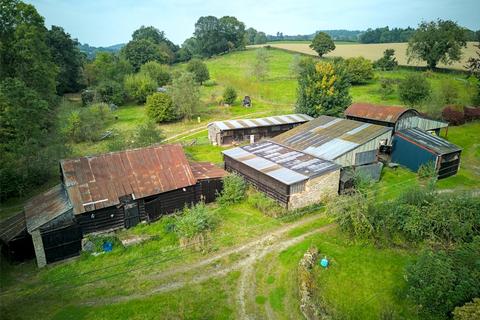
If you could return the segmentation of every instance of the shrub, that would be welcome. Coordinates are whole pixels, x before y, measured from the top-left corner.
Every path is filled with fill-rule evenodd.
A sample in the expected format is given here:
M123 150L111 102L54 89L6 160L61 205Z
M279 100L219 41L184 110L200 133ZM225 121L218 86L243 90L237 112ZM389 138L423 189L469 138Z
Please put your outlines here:
M225 88L223 95L223 102L229 105L233 105L237 97L237 93L233 87L229 86Z
M136 127L132 137L132 143L134 148L140 147L144 147L160 143L164 138L162 131L158 129L156 124L152 121L146 121L146 122Z
M107 80L97 85L95 89L96 93L96 99L97 101L119 105L123 104L125 97L125 93L123 88L121 84L115 81Z
M111 113L109 107L103 103L99 103L90 106L90 107L72 111L67 117L64 123L63 132L69 139L75 142L96 141L100 138L102 131L105 127L106 122L111 119Z
M430 85L424 75L416 73L408 74L407 77L401 81L398 88L401 101L406 104L410 106L415 106L420 104L428 98L430 94Z
M465 116L462 109L459 108L461 107L451 106L446 106L442 111L442 118L450 124L453 125L460 125L465 123Z
M149 61L141 66L140 71L140 73L145 74L152 78L153 79L157 82L157 86L164 86L168 84L171 80L171 76L169 72L168 66L164 65L161 64L155 61Z
M178 119L178 113L175 107L171 98L168 94L164 93L154 93L147 97L146 105L146 112L148 117L158 123L172 121Z
M380 78L380 93L383 99L385 99L390 95L394 93L394 88L395 80L388 78Z
M390 71L396 68L398 64L394 56L396 50L392 49L386 49L383 54L383 57L378 60L374 63L374 67L384 71Z
M198 59L192 59L187 65L187 71L193 74L196 82L197 81L201 86L206 80L210 79L210 77L208 69L205 63Z
M246 185L245 180L240 176L235 174L231 174L223 178L223 189L220 195L217 196L217 201L222 205L227 205L236 203L242 201L245 197L246 189Z
M457 102L459 96L458 91L458 87L455 82L454 82L450 80L445 80L441 82L440 89L440 96L442 101L442 105L448 105L453 104Z
M464 113L465 119L466 121L470 121L479 120L480 118L480 107L464 107Z
M418 177L422 179L426 179L433 178L437 176L437 172L435 167L435 163L432 161L428 162L428 163L421 165L417 173Z
M157 91L157 82L148 75L139 73L137 74L132 74L125 76L124 83L126 91L129 96L134 99L139 103L145 103L147 96Z
M480 319L480 298L475 298L474 297L473 302L469 302L464 305L460 307L456 307L453 312L453 319L456 320L463 320Z
M350 58L345 60L347 74L349 75L350 81L353 84L362 84L367 82L373 78L374 73L373 72L373 67L372 63L368 60L362 57L355 58Z
M200 103L200 94L198 86L194 79L193 74L188 72L184 72L175 77L169 90L173 102L180 116L185 118L190 119L194 116Z
M94 102L96 93L95 92L94 90L90 89L84 89L86 90L82 90L81 95L82 105L86 106Z
M260 211L264 214L271 217L278 217L283 216L286 212L285 208L280 207L276 201L271 198L260 192L255 191L248 195L248 203Z
M175 224L175 231L179 237L184 238L192 238L199 234L208 230L212 230L215 226L217 222L217 220L215 216L203 202L201 202L189 208L185 207L183 210L182 214L177 216Z

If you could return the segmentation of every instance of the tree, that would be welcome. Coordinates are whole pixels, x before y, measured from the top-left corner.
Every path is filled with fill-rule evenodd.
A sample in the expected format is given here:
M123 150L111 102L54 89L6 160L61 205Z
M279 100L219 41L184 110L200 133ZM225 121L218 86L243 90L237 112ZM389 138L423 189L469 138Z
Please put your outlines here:
M174 78L171 86L169 90L174 104L178 111L180 116L189 119L193 117L200 103L199 90L193 74L188 72L182 72L178 77Z
M137 148L140 147L146 147L155 144L161 143L164 139L164 137L161 130L158 129L156 124L152 121L147 121L137 127L133 134L133 147Z
M249 27L251 28L246 29L245 34L245 42L247 45L251 45L255 43L255 37L257 34L257 30L253 28Z
M57 93L61 95L68 92L77 92L84 87L83 68L85 58L78 48L79 43L76 39L72 39L70 35L65 32L63 28L56 26L52 26L50 31L48 31L46 40L52 54L53 60L60 70L57 76Z
M106 81L110 81L123 82L124 76L133 72L133 68L129 62L123 57L116 55L112 53L104 52L100 52L96 54L95 60L85 66L85 73L88 86L94 86L101 82Z
M193 74L195 78L196 81L202 85L204 81L208 80L210 77L208 69L205 63L202 61L198 59L192 59L187 65L187 71Z
M301 64L301 71L298 78L298 97L296 107L296 111L300 113L305 113L314 117L321 115L340 115L351 103L351 97L349 94L350 82L344 64L340 62L320 62L316 63L311 59L304 59Z
M428 98L430 94L430 85L424 75L417 73L412 73L407 75L405 79L401 80L401 81L398 87L400 98L402 102L410 106L417 106Z
M154 61L150 61L141 66L140 71L140 73L145 74L146 74L156 81L158 86L164 86L168 84L171 80L171 76L168 69L168 66L159 64L158 62Z
M198 41L195 37L191 37L191 38L186 39L182 45L181 49L178 52L178 60L181 61L187 61L194 57L199 56L197 57L201 56L201 51Z
M390 71L396 68L398 64L394 55L396 50L392 49L386 49L383 54L383 57L378 60L374 63L374 66L379 69L385 71Z
M122 105L125 99L125 92L123 88L122 84L119 83L113 80L104 80L97 85L95 89L95 97L97 101L107 103L109 104L112 103L116 105Z
M224 16L219 19L219 24L222 36L224 37L227 42L228 50L236 49L240 49L245 47L244 39L245 35L245 24L236 18L232 16Z
M132 40L122 49L122 53L125 57L131 64L136 72L138 71L142 65L150 61L155 61L164 64L170 62L170 57L168 53L164 51L156 44L148 40L144 39L138 40Z
M471 102L475 105L480 105L480 51L477 50L476 53L477 57L473 57L469 58L468 62L466 67L467 67L471 74L477 78L477 88L476 93L473 97ZM475 46L479 49L480 49L480 42ZM479 34L480 35L480 31L477 31Z
M350 82L353 84L362 84L367 82L372 79L374 75L373 70L373 64L368 60L362 57L355 58L349 58L345 60L346 68L348 75L349 73Z
M335 45L333 41L329 35L327 33L323 32L318 32L315 36L310 45L310 48L317 52L320 57L329 52L334 50L335 49Z
M257 78L259 80L264 80L268 73L268 66L269 54L266 48L261 48L257 50L255 59L253 63L251 72L253 76Z
M229 86L225 88L223 95L223 102L229 105L233 105L237 97L237 94L234 88L230 86Z
M146 112L148 117L158 123L172 121L178 119L178 113L173 103L172 99L168 94L164 93L154 93L147 97L146 105Z
M408 60L424 60L427 64L428 68L432 69L436 67L439 62L446 64L450 64L455 61L460 61L462 54L462 48L466 47L466 30L458 26L454 21L445 20L440 20L429 22L422 22L410 39L407 50Z
M255 36L254 40L254 44L265 44L267 42L267 38L265 33L263 32L258 32Z
M128 96L134 99L139 103L145 103L147 96L157 91L157 85L156 81L146 74L137 73L137 74L126 75L124 82L124 86Z

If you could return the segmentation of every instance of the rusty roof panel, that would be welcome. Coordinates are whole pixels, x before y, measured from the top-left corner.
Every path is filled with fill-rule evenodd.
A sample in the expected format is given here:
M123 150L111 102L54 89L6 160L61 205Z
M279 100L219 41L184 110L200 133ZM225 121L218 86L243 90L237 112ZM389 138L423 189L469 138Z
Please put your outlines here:
M227 175L226 171L216 166L212 163L208 162L190 162L190 164L194 177L198 180L213 179L222 178Z
M72 209L72 205L63 185L60 184L28 200L24 208L27 229L30 232L40 227L46 223L67 212Z
M25 233L27 229L26 228L26 224L25 215L23 211L21 211L1 221L0 222L0 239L6 243L10 241L20 235Z
M408 111L413 112L418 115L417 111L413 109L409 109L399 106L388 106L376 105L364 103L354 103L344 111L345 116L350 117L354 117L368 119L383 121L389 123L396 123L402 114Z
M182 149L181 144L154 146L74 159L60 161L66 187L74 209L74 213L78 214L95 209L117 205L121 196L133 194L135 198L141 198L196 184L196 179Z

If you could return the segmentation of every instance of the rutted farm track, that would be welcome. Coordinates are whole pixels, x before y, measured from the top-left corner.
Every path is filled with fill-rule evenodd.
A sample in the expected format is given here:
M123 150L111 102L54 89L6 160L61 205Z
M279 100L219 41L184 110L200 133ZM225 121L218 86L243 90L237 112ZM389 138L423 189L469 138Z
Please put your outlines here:
M141 299L146 297L179 289L189 285L201 283L213 278L221 278L234 271L240 271L235 297L237 308L237 318L242 319L254 318L256 316L248 313L249 306L255 303L255 264L263 259L267 254L279 252L301 242L313 234L330 230L335 225L331 224L311 230L294 237L288 237L287 233L294 229L308 224L320 219L323 215L314 215L302 219L293 223L283 226L247 243L210 255L196 262L156 273L149 273L135 279L138 281L152 281L156 283L154 288L145 292L121 296L117 296L82 302L89 306L103 305L128 301L136 299ZM225 264L225 258L235 256L236 258ZM267 312L267 316L271 317L271 313Z

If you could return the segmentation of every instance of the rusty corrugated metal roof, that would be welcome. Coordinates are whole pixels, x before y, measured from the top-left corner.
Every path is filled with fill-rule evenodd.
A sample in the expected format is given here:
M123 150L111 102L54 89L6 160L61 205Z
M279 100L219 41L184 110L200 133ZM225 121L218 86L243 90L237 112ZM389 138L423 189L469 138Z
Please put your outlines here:
M69 200L63 185L60 184L28 200L24 208L27 229L30 232L38 228L66 212L72 209L72 205Z
M382 121L390 123L396 123L402 114L408 111L414 112L418 115L417 111L413 109L409 109L399 106L388 106L376 105L365 103L354 103L344 111L345 116L350 117L348 116L354 117Z
M77 214L119 204L119 198L126 195L132 195L136 199L158 194L169 191L193 185L197 182L180 144L175 144L148 147L104 154L95 156L82 157L77 159L64 160L60 162L62 169L64 181L66 188L74 209L74 213Z
M21 211L1 221L0 222L0 239L6 243L25 232L26 232L26 226L25 215L23 211Z
M227 175L228 173L224 170L216 166L212 163L208 162L190 162L190 164L194 177L198 180L221 178Z

